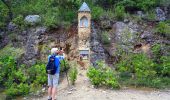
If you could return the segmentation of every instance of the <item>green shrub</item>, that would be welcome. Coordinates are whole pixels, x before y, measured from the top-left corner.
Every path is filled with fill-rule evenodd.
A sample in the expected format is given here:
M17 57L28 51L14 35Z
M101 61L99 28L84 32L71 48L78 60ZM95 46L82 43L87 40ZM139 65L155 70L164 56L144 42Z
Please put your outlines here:
M157 0L159 1L158 4L159 5L164 7L168 7L170 4L169 0Z
M75 66L71 68L69 72L69 78L71 82L72 85L74 85L77 78L78 71L76 67Z
M157 4L157 0L121 0L117 2L117 5L123 6L128 9L135 9L147 11L148 10L155 7Z
M0 2L0 10L1 8L0 13L0 29L4 29L6 24L6 22L8 19L8 14L9 10L8 9L2 2L1 0Z
M27 66L23 65L17 65L17 61L22 53L22 50L17 48L12 47L9 45L8 45L0 51L0 84L6 88L5 93L9 96L15 96L26 95L31 92L36 92L39 88L40 90L41 86L47 82L47 77L45 69L45 64L41 63L37 63L37 64L33 66L28 68ZM7 81L4 81L5 80ZM35 91L32 91L33 90Z
M103 8L99 7L100 6L96 6L92 8L92 18L96 20L98 20L100 17L104 12Z
M146 15L147 17L146 16L147 20L154 21L156 20L156 15L155 11L151 10L149 11L148 11Z
M14 33L9 34L8 36L12 43L13 42L17 42L18 40L18 34Z
M3 58L11 56L15 58L13 59L18 59L24 52L25 51L21 48L15 48L11 46L11 44L8 45L4 47L4 48L0 50L0 58Z
M29 68L28 71L28 76L29 74L28 78L30 83L34 83L38 85L39 84L45 84L47 81L47 76L45 68L45 64L41 63L40 64L36 64Z
M20 29L23 29L25 25L24 21L24 17L22 15L18 15L17 17L12 20L12 22L19 26Z
M28 84L24 84L22 83L18 85L16 84L12 84L12 86L8 89L6 90L6 94L10 96L19 96L28 94L29 92L30 86L29 88Z
M137 3L136 4L137 8L141 9L145 11L146 11L154 7L155 5L156 7L157 1L158 0L141 0L143 1L139 0L135 2Z
M101 15L99 17L110 20L114 20L115 16L113 12L115 12L111 9L107 9L109 10L104 10L102 14L101 12Z
M167 23L163 22L159 22L159 23L156 27L156 33L158 33L165 36L167 35L168 37L170 34L170 27Z
M103 33L102 31L101 38L103 39L101 39L103 43L103 44L108 45L111 43L111 42L108 32L104 31Z
M117 65L118 69L118 72L120 72L120 74L127 73L128 75L132 75L132 76L128 78L132 78L135 83L136 81L136 85L139 86L139 85L146 86L149 84L156 75L156 71L154 70L155 66L154 62L150 59L144 54L133 54L129 55L122 55L122 59L120 61Z
M164 76L170 77L170 57L168 56L163 56L160 58L161 64L158 66L162 67L161 74Z
M66 60L61 60L60 63L61 63L60 66L60 72L67 72L70 68L69 62Z
M99 67L95 68L92 66L88 69L87 76L89 77L92 84L98 87L99 86L105 86L113 88L119 88L119 84L115 75L114 71L103 63L102 62L98 62L98 66Z
M123 20L125 16L126 12L125 14L125 10L124 6L116 6L115 9L114 13L117 20Z
M46 27L50 28L54 28L58 26L60 21L59 14L59 9L57 8L53 9L49 9L49 11L48 11L44 14L43 15L43 23Z

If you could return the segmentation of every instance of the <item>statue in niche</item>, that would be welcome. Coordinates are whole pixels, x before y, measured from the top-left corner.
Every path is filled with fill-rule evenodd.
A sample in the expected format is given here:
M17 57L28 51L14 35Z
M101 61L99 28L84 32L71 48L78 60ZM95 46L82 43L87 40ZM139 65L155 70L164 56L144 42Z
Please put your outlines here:
M80 27L88 27L88 21L87 16L86 18L85 16L81 18L80 21Z

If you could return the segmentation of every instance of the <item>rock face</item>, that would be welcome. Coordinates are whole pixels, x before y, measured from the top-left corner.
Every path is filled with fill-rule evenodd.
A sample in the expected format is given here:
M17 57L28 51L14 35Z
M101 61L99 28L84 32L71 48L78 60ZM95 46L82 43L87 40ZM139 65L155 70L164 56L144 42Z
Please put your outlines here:
M156 10L156 16L158 21L162 21L166 20L165 12L159 7L157 7Z
M100 43L99 38L99 37L95 28L94 24L93 22L92 27L93 33L92 31L91 35L90 47L92 48L90 48L91 52L90 57L91 55L91 59L90 60L93 65L93 66L97 66L97 63L96 62L100 60L105 61L105 51L103 45Z
M41 17L38 15L29 15L27 16L26 16L24 20L25 20L25 22L29 24L34 25L40 22L41 21Z
M28 65L32 65L36 63L36 59L38 58L38 51L39 53L38 48L38 46L41 41L40 36L41 38L41 35L45 33L46 29L47 28L41 27L36 27L38 28L28 30L26 34L27 34L27 36L24 44L25 52L23 59L24 64Z
M122 22L116 22L113 27L115 27L116 31L115 29L115 42L120 45L120 47L124 49L125 51L130 50L133 48L133 43L134 45L137 40L138 26L138 25L131 22L127 24L126 24Z
M144 17L145 16L142 11L137 11L137 15L140 17Z
M12 22L10 22L7 27L8 31L13 31L17 29L18 28L17 25L16 25Z

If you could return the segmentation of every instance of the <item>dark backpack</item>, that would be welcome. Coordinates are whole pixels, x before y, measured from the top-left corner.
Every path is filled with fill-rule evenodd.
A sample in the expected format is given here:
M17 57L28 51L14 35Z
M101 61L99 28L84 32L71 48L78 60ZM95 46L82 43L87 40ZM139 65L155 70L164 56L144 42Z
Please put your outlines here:
M53 56L50 56L48 63L46 67L46 73L49 74L54 75L55 74L57 69L55 65L55 59L56 61L55 56L56 55L51 55Z

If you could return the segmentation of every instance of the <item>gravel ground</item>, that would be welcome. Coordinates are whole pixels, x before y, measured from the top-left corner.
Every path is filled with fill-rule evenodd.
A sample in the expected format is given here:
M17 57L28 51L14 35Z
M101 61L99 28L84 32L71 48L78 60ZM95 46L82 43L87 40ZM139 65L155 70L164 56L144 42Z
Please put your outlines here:
M58 100L170 100L170 90L165 90L161 91L148 89L126 89L117 90L103 89L97 89L92 86L89 81L87 77L86 76L86 71L84 70L79 70L78 78L74 87L72 87L68 88L67 82L66 79L63 80L59 86L58 90L57 99ZM32 100L47 100L47 95L42 96L44 97L36 98L32 98Z

